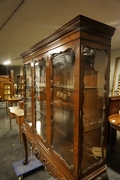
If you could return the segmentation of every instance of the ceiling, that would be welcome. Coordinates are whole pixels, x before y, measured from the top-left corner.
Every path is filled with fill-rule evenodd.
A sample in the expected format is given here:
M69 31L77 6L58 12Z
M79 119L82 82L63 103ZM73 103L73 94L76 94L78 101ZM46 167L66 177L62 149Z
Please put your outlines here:
M89 0L0 0L0 65L4 61L9 59L12 61L11 65L22 65L22 59L20 58L20 54L26 51L32 46L50 34L69 21L78 15L81 14L114 27L116 27L115 33L112 39L112 50L116 49L120 49L120 0Z

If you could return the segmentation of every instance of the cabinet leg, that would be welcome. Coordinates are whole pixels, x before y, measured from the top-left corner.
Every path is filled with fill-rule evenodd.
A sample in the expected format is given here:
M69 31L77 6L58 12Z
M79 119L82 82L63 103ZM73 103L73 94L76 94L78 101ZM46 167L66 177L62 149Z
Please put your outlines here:
M107 173L105 173L95 179L96 180L109 180Z
M110 147L111 151L113 147L113 129L114 128L110 127Z
M25 160L23 162L24 165L27 165L28 163L28 150L27 143L27 139L24 133L22 133L23 144L24 146L25 156Z
M114 128L110 127L110 149L113 150L113 145L114 141L116 138L116 130Z

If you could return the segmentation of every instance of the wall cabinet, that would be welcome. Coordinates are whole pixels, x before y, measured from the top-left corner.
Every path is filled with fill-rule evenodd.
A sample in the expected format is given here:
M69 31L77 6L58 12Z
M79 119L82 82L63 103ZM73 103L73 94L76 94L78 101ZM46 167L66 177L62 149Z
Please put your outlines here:
M24 98L25 102L24 106L25 110L25 122L22 127L23 140L25 147L25 159L24 164L28 164L27 149L27 140L31 143L35 155L43 164L51 175L60 180L74 180L103 179L107 179L106 169L107 169L105 162L106 158L106 131L108 110L109 78L110 47L111 43L111 38L115 30L115 29L111 27L80 15L79 15L56 31L32 47L21 55L24 63L24 84L25 94Z

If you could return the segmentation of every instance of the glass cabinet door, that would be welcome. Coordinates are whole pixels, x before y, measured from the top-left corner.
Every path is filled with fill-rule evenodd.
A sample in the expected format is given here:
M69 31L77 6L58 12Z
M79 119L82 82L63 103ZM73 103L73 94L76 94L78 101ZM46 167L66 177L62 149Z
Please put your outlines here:
M42 60L36 61L35 62L35 76L34 80L35 79L34 83L35 91L35 112L36 126L35 124L37 132L37 133L41 135L41 136L45 141L46 137L46 62L44 58L40 59Z
M11 97L11 87L12 89L11 84L3 83L3 93L4 99L7 99Z
M29 63L30 64L26 64L24 65L25 79L25 120L28 124L29 122L30 127L32 124L32 92L31 94L32 90L32 77L31 68L31 64Z
M83 153L82 164L81 168L83 173L101 163L103 157L105 156L104 151L102 151L103 143L104 143L101 138L102 136L102 129L103 125L105 122L105 110L104 112L105 106L105 82L106 64L107 66L106 57L106 52L101 50L94 49L88 46L84 47L83 55L84 71L84 88L83 95L84 93L83 110L83 130L84 128L83 135Z
M52 60L53 80L53 126L52 128L53 132L53 136L52 140L53 148L69 165L73 165L73 138L74 134L73 130L74 124L74 65L75 57L74 53L72 49L66 49L65 51L59 54L53 54Z

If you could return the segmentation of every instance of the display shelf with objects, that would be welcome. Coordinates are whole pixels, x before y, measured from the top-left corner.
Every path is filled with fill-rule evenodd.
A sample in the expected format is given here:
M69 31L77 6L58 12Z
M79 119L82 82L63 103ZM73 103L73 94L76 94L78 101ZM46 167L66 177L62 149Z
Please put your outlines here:
M60 180L76 180L80 179L84 180L93 179L107 179L106 168L106 143L109 94L109 75L111 38L114 33L115 29L109 26L81 15L80 15L75 18L41 41L22 54L21 55L24 65L24 77L25 97L24 95L25 122L22 127L22 132L25 151L25 157L24 164L28 164L27 141L31 144L35 155L46 168L51 175Z
M18 77L17 75L17 93L15 94L18 94L22 96L24 96L24 79L23 75L19 75Z
M3 101L13 96L14 94L14 84L8 76L4 77L5 76L1 77L0 78L0 100L4 100Z

